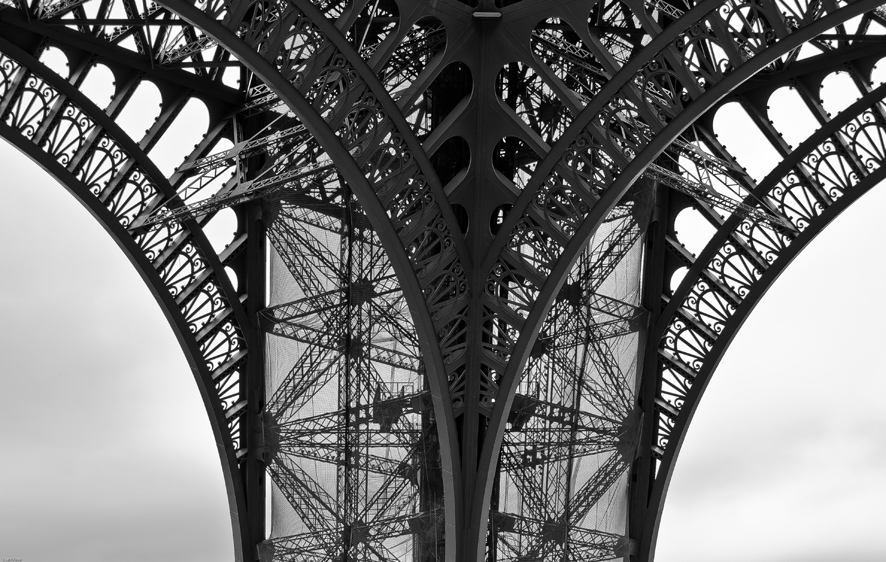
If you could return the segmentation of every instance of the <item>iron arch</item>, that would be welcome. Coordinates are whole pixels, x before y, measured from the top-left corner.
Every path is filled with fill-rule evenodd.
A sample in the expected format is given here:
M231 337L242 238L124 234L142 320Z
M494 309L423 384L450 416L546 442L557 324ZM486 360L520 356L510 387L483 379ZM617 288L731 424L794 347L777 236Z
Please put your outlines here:
M685 428L722 352L753 306L794 255L841 210L882 177L882 146L854 140L863 131L882 139L882 86L831 119L758 184L734 167L734 159L709 133L703 159L716 160L742 193L720 218L715 194L686 186L679 160L666 152L676 146L687 155L686 130L708 131L711 111L730 96L761 97L752 84L766 79L809 80L800 64L789 64L802 45L876 9L876 1L827 2L787 15L777 3L706 0L682 9L667 1L601 3L555 2L484 2L478 11L465 3L345 2L167 2L128 14L128 28L107 33L75 2L32 4L40 23L12 9L0 16L29 39L63 38L84 64L111 51L119 64L172 80L161 117L139 145L124 135L110 116L8 39L0 42L4 54L0 133L38 161L82 200L131 257L164 308L191 360L220 441L232 507L238 558L252 559L264 532L263 473L294 481L287 498L309 532L264 542L259 557L329 555L371 544L380 524L392 536L427 535L436 547L445 543L446 559L480 560L501 535L531 536L536 546L511 549L514 559L567 547L574 526L577 547L596 556L651 558L659 512ZM543 432L588 413L518 388L530 362L551 353L551 315L575 313L600 286L572 273L589 259L589 244L608 220L625 226L612 246L644 247L649 257L641 305L608 298L606 307L633 309L604 329L584 325L589 339L633 334L643 366L642 382L621 380L624 403L587 448L620 454L576 512L567 489L559 512L499 511L494 495L502 465L539 466L538 444L525 437L520 459L503 457L505 433L544 416ZM279 423L278 414L312 390L303 373L317 365L297 363L291 395L264 397L264 336L288 337L346 364L371 371L375 361L426 378L441 455L440 478L446 499L397 518L391 487L373 508L368 479L350 478L362 469L416 487L415 472L363 451L357 434L389 434L404 412L427 417L423 392L396 395L374 375L338 397L339 410ZM163 176L147 154L194 89L211 99L224 71L232 68L248 81L217 99L209 132L170 179ZM490 171L488 155L444 189L427 154L432 148L448 154L499 142L468 122L492 105L521 142L504 143L521 157L521 187ZM322 277L290 303L263 303L264 234L261 217L274 223L268 233L279 252L312 253ZM408 37L426 48L412 78L430 91L456 81L457 93L438 109L437 124L407 112L422 95L417 88L398 101L385 88L384 60ZM582 528L584 514L627 471L628 532ZM271 464L285 446L335 472L350 512L343 518L323 486ZM696 205L717 231L697 258L673 242L671 218L686 205ZM226 251L214 253L201 230L206 218L226 203L239 205L240 233ZM594 59L594 96L576 96L567 70L549 68L547 56ZM389 310L405 305L409 319L379 322L410 349L380 345L368 326L385 315L363 311L392 294ZM485 186L495 186L494 229L460 228L449 198L474 225L490 222L482 210L460 205ZM493 78L471 51L472 45L517 45L517 59ZM197 170L207 185L226 167L241 173L206 202L181 186L184 176ZM843 34L825 63L853 65L871 54L863 39ZM160 14L185 30L175 42L148 33ZM602 43L610 31L590 28L607 16L625 37L614 51ZM450 71L444 41L465 37L458 55L472 64ZM246 288L234 290L223 272L232 259L246 273ZM673 293L662 279L677 262L689 272ZM831 177L811 163L830 158L851 172ZM140 57L102 46L123 39L135 42ZM464 144L438 142L454 129L467 135ZM304 225L330 234L328 244L305 235ZM291 255L290 270L310 269L311 262ZM242 114L261 115L242 136ZM301 439L312 431L325 434L333 444ZM541 495L548 488L537 480L520 484ZM219 139L231 140L234 149L212 153ZM300 191L280 188L290 180L312 185ZM513 32L504 38L492 32L498 20ZM342 193L326 200L324 180ZM70 13L82 30L64 29ZM571 116L548 104L558 97ZM545 107L525 108L534 94ZM506 88L527 90L502 99ZM301 145L274 150L295 138ZM126 85L114 103L125 104ZM399 443L406 455L419 449ZM435 517L443 510L445 533Z
M250 18L248 4L239 5L236 14L209 4L202 7L175 0L165 0L165 6L207 32L255 73L302 121L328 153L337 168L354 191L396 271L419 338L442 452L445 520L448 557L457 551L460 534L457 530L463 499L458 493L460 476L455 423L450 405L456 401L448 384L451 357L460 354L458 342L447 345L448 334L459 329L459 317L465 314L468 289L464 274L465 248L462 239L451 234L458 231L457 222L431 164L399 110L363 60L349 46L339 30L309 2L294 2L267 21L249 21L253 35L242 39L235 31ZM311 59L306 68L293 75L284 55L287 43L302 29L310 29L316 42L323 45L324 55ZM314 86L330 71L345 76L346 86L334 94ZM302 22L290 28L275 26L277 18ZM274 545L268 541L264 556L270 556Z
M512 406L511 400L541 324L571 268L593 234L614 206L657 158L687 127L700 118L732 90L753 77L775 60L827 30L874 8L874 4L851 4L805 23L768 45L764 42L760 52L749 59L739 55L730 70L688 94L689 102L671 117L658 117L653 102L637 94L636 76L645 76L640 69L645 65L671 68L672 41L697 21L719 17L713 4L699 3L646 45L643 56L633 57L586 107L564 136L546 156L503 225L495 243L502 253L488 253L486 263L493 269L516 258L505 254L507 245L523 243L521 220L534 219L550 236L539 240L534 247L536 255L549 256L545 263L550 269L544 284L536 288L534 305L525 321L533 330L521 331L501 386L507 393L495 406L491 424L502 429ZM596 185L573 181L570 186L577 192L585 193L597 189L599 195L588 198L594 202L586 213L577 217L573 232L566 235L553 222L546 224L538 218L544 214L538 209L547 204L543 190L547 174L554 174L564 155L571 153L606 154L613 170L607 182ZM624 100L634 100L637 116L629 121L644 121L650 129L634 127L630 138L607 138L599 121L627 107ZM487 441L483 449L484 466L491 467L485 479L478 482L477 496L489 501L489 487L494 477L493 459L499 455L501 432L493 440ZM657 481L655 467L648 465L644 476ZM642 521L647 506L637 508L633 516ZM673 99L679 99L681 94L674 92ZM646 424L655 417L647 415ZM645 500L635 497L641 506Z
M132 232L131 221L159 199L173 198L175 192L145 152L104 112L78 90L32 56L5 40L0 38L4 122L0 124L0 136L34 160L83 204L126 254L151 291L170 324L187 358L208 414L218 448L231 513L236 558L241 561L250 549L246 498L241 474L242 418L247 403L239 381L247 376L244 368L248 351L249 326L242 302L223 269L240 247L241 239L219 255L212 248L197 221L189 221L166 232Z
M686 276L670 297L649 340L656 342L659 379L655 400L659 427L656 432L662 454L650 502L656 509L655 521L644 540L646 556L652 555L664 500L686 431L705 389L730 343L761 298L795 257L846 208L886 178L885 108L886 86L882 85L871 90L839 114L834 116L800 145L759 183L755 197L789 191L802 183L807 190L825 184L820 175L807 179L803 178L801 168L831 158L851 160L862 155L862 165L846 175L843 182L827 190L832 198L818 205L808 219L801 219L806 226L794 237L784 237L786 244L776 251L766 251L765 259L749 269L748 282L736 284L726 265L732 258L728 254L741 251L739 237L751 239L766 227L752 226L735 216L724 222L690 266ZM712 287L717 282L724 283L723 289L737 300L721 311L726 313L722 320L714 320L708 311L719 307L709 305L704 313L706 297L697 291L700 286ZM694 343L681 346L680 342L694 337L681 335L684 330L696 333ZM860 145L868 140L872 143L870 147Z

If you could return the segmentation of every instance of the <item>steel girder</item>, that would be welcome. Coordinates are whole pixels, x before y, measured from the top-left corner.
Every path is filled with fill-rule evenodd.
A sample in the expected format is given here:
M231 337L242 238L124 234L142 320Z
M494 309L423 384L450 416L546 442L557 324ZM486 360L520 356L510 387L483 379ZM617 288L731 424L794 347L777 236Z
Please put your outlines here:
M884 175L883 87L868 87L886 20L876 2L568 1L516 2L294 1L166 2L150 6L126 0L3 3L0 13L2 133L67 186L113 234L156 294L190 359L218 439L231 502L238 559L279 560L650 560L670 474L693 411L727 344L772 280L817 232ZM784 159L768 177L755 183L717 139L713 114L729 100L738 100ZM210 111L210 129L174 174L165 178L148 154L189 98L201 99ZM785 84L797 87L821 127L793 150L766 118L769 94ZM114 121L141 80L155 82L164 94L160 117L141 139L129 139ZM815 96L825 75L838 69L851 74L864 96L837 115L828 116ZM672 220L688 205L697 208L716 230L697 258L681 247ZM118 83L112 104L102 111L76 90L96 61L111 68ZM225 206L237 209L239 232L222 253L213 252L202 229ZM48 46L59 47L72 63L70 76L57 76L37 60ZM264 541L264 469L270 474L275 504L271 537ZM271 247L271 294L264 295L266 240ZM823 54L801 61L800 48L809 42ZM222 86L226 71L240 75L239 90ZM672 291L670 275L683 265L688 273ZM236 291L223 269L228 266L241 282Z

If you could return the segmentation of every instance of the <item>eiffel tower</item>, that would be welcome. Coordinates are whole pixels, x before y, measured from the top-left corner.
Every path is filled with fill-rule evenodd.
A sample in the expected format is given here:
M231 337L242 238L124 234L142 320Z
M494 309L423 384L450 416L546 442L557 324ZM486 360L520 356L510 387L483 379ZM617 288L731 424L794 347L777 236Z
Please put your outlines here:
M755 304L792 258L841 211L886 177L886 85L875 80L886 64L886 9L870 0L196 0L0 0L0 134L61 182L109 232L150 287L185 351L212 425L225 478L237 561L421 562L652 561L667 486L689 423L717 363ZM723 142L720 110L740 107L753 134L770 144L779 160L763 178L754 178ZM817 125L793 147L768 105L772 95L789 90ZM676 217L689 209L710 227L701 250L692 254L675 228ZM835 112L820 100L821 85L839 74L858 94ZM167 138L189 128L198 141L176 162L157 149ZM236 216L236 233L220 242L208 227L225 212ZM85 87L105 76L111 99L93 99ZM123 115L146 115L147 131L126 128ZM146 88L156 92L160 105L149 108L138 94ZM188 123L189 106L205 111L206 124Z

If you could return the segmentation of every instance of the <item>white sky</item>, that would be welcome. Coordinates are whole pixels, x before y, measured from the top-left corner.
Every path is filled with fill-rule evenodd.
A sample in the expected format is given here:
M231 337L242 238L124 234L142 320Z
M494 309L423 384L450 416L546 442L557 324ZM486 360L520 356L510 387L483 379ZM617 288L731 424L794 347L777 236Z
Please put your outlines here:
M0 340L0 457L0 558L21 558L23 562L215 562L233 560L231 533L221 471L211 432L193 377L161 311L126 257L88 212L57 183L5 143L0 142L4 215L0 223L0 317L4 323Z
M196 386L164 317L126 258L88 213L56 183L7 145L2 145L4 218L0 223L0 316L3 320L0 408L0 556L21 558L25 562L231 561L230 527L220 468ZM886 500L886 409L881 406L886 384L882 321L886 308L882 298L883 260L875 254L882 240L879 211L886 207L886 188L872 193L843 215L791 266L759 306L733 344L707 392L684 445L666 506L659 544L657 562L734 561L775 562L886 561L886 540L878 507Z
M827 562L881 562L886 559L886 537L882 507L886 494L886 410L883 405L886 382L883 282L886 263L879 253L883 241L881 212L886 206L886 185L880 185L847 210L801 253L761 301L731 345L700 404L679 457L664 512L656 562Z

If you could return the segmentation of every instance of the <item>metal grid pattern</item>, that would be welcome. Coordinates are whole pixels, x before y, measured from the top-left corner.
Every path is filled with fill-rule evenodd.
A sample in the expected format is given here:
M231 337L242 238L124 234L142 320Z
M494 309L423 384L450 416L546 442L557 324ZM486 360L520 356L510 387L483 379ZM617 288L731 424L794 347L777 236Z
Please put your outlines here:
M257 1L11 0L0 4L0 132L56 176L103 222L151 286L183 343L213 423L228 487L238 560L650 560L662 501L690 416L731 337L778 273L833 217L886 175L886 89L871 82L886 30L886 14L876 1L711 0L493 1ZM727 102L738 102L778 154L781 164L755 182L719 139L714 115ZM190 100L199 100L210 114L207 132L170 175L150 155ZM766 112L771 93L789 84L818 122L815 132L791 148ZM154 84L162 95L159 117L140 138L130 138L116 121L143 82ZM838 71L849 74L862 98L829 115L818 96L826 76ZM673 220L692 206L714 230L697 257L683 247ZM96 63L110 69L115 81L111 103L102 109L78 91ZM228 207L237 215L237 231L218 252L211 246L205 225ZM39 62L50 47L65 53L71 70L63 77ZM269 538L264 531L267 496L272 504ZM673 288L670 277L681 267L687 272Z

